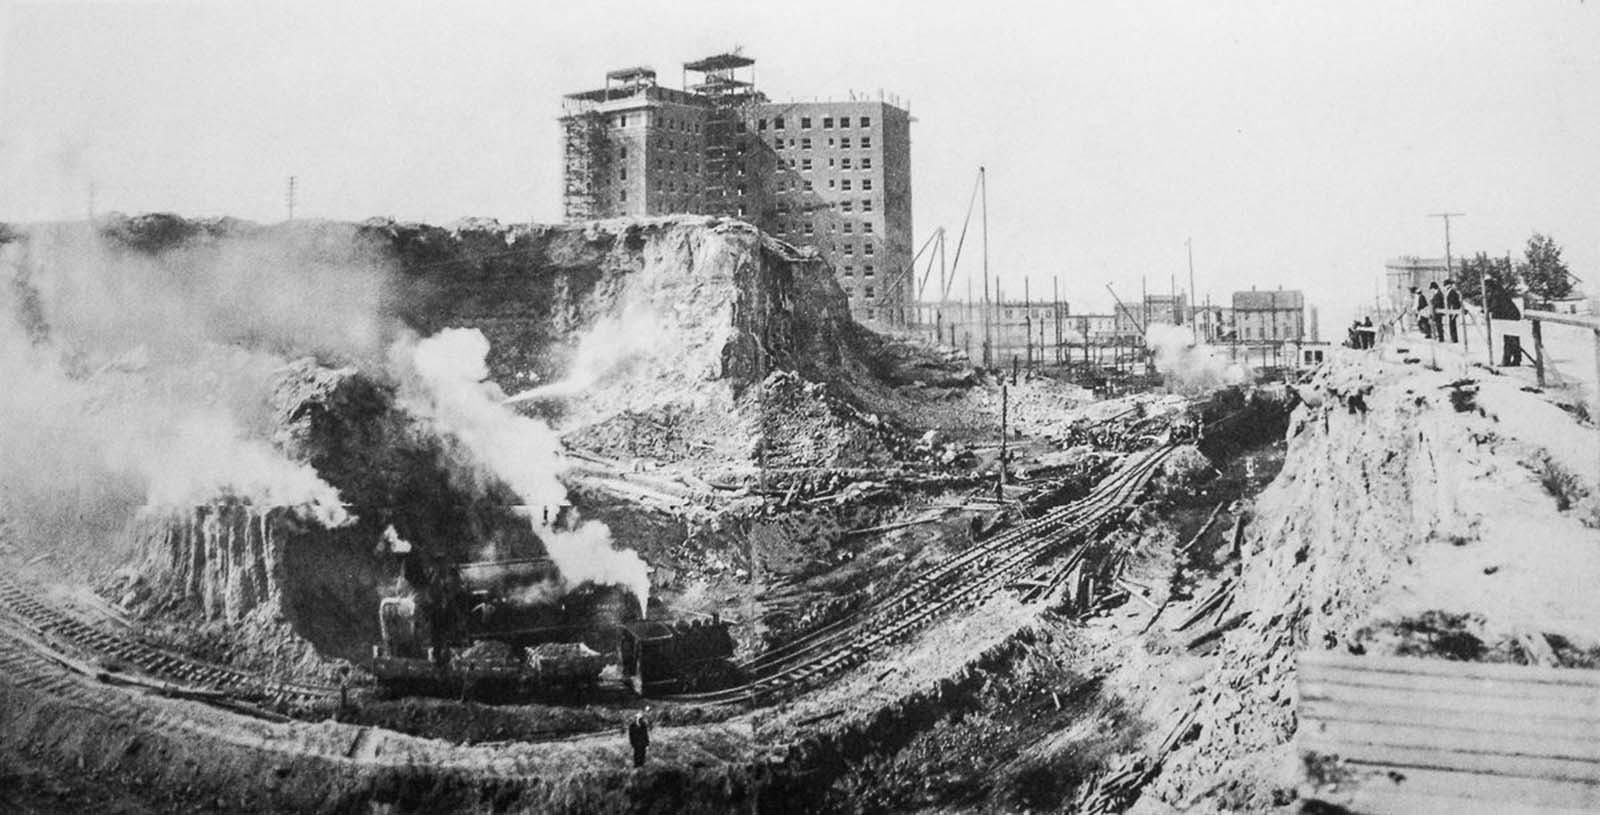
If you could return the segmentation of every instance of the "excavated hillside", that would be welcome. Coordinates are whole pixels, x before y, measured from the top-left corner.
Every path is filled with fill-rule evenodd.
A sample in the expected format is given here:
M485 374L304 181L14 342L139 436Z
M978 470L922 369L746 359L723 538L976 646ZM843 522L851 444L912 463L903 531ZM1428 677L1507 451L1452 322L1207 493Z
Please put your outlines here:
M1240 510L1245 520L1237 551L1225 537L1213 550L1202 544L1189 567L1203 573L1189 606L1221 597L1195 628L1130 638L1114 629L1102 632L1107 685L1137 710L1148 735L1126 764L1158 771L1130 812L1290 812L1306 781L1292 743L1296 728L1295 653L1323 649L1444 659L1593 666L1600 651L1600 607L1591 588L1600 576L1600 506L1595 491L1596 429L1511 378L1476 368L1450 374L1424 369L1415 358L1389 360L1349 352L1296 387L1304 402L1293 415L1283 469L1256 501ZM1194 634L1212 623L1224 629L1220 637L1197 645Z
M737 222L691 217L549 226L468 221L446 228L379 220L357 224L302 222L265 226L229 219L201 221L152 215L101 221L7 230L18 265L19 314L42 348L72 349L82 381L158 379L196 359L182 352L193 338L139 330L181 316L201 325L183 328L214 343L250 348L269 365L255 364L242 433L249 442L266 444L335 490L348 518L331 525L237 485L180 505L147 506L125 521L123 568L97 582L120 607L163 625L175 646L253 668L293 666L316 672L316 655L360 660L376 637L376 602L397 576L379 541L390 527L432 557L452 561L540 552L504 509L525 501L434 418L417 415L403 358L417 338L464 327L484 334L492 399L533 391L511 409L551 426L583 454L721 468L863 466L888 462L902 435L864 406L893 404L892 384L913 379L971 383L969 374L913 347L888 342L851 321L843 293L819 260ZM68 264L136 269L117 280L124 310L107 328L50 307L69 300L82 281L59 271ZM685 531L674 518L647 517L613 500L586 509L612 524L629 549L681 543ZM141 295L140 284L208 297L204 310ZM155 360L128 368L115 361L140 342L156 348ZM197 400L216 373L195 373Z
M779 445L772 452L797 464L841 464L883 444L861 429L849 406L883 391L883 379L926 359L898 359L881 352L888 344L851 321L843 292L818 259L736 222L680 217L556 226L465 222L449 229L373 222L362 225L363 238L380 241L400 271L399 315L424 334L448 326L477 327L491 342L491 375L510 395L543 386L545 396L525 402L524 409L549 418L579 446L604 455L645 456L668 462L717 458L749 461L764 440L811 436L816 447L791 456ZM762 382L776 372L786 372L820 388L804 393L798 410L768 410L766 398L794 402L792 385L781 377L765 388Z

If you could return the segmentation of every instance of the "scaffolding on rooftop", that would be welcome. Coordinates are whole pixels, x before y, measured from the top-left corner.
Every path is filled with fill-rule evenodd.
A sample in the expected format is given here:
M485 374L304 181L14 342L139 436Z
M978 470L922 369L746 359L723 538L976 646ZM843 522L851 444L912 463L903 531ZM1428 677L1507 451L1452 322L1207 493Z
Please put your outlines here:
M753 66L756 61L735 51L684 63L684 88L705 98L709 104L704 132L705 145L704 210L707 214L735 217L748 217L748 208L753 205L749 189L739 188L740 171L745 160L741 138L749 107L763 99L755 87ZM750 183L757 183L755 175L747 176ZM699 74L698 78L691 82L689 74Z

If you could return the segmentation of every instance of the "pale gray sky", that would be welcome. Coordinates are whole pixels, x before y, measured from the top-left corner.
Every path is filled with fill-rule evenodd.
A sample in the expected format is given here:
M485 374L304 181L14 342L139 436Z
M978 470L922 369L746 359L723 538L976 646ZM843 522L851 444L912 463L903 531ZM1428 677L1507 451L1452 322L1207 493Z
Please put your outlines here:
M82 216L93 180L99 209L282 219L286 176L299 176L299 214L348 220L383 215L442 223L477 214L509 221L560 219L558 105L562 93L598 85L607 69L649 63L676 86L681 62L738 46L757 59L757 81L773 98L843 96L850 90L889 91L911 101L917 243L939 224L958 230L978 164L989 166L991 269L1018 295L1026 274L1041 293L1056 274L1075 310L1109 311L1105 282L1132 296L1146 274L1154 291L1185 284L1184 238L1193 236L1198 290L1219 300L1249 285L1299 287L1324 308L1325 336L1358 300L1371 298L1386 256L1442 253L1442 228L1427 212L1465 211L1453 228L1457 252L1517 250L1535 228L1556 236L1575 271L1593 281L1600 266L1600 6L1576 2L1187 3L709 2L662 3L57 3L0 5L0 221Z

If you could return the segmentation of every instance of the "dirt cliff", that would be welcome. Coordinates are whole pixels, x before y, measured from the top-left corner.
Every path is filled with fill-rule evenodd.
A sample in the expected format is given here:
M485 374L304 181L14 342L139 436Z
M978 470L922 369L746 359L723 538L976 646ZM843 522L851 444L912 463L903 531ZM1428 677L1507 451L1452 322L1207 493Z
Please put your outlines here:
M535 391L513 409L549 422L575 448L625 459L770 466L856 466L888 462L903 433L877 409L892 399L891 384L911 378L963 380L960 371L915 347L886 341L850 321L844 294L821 261L738 222L688 217L548 226L475 220L442 227L377 220L354 224L308 221L264 226L231 219L194 220L161 214L102 219L88 235L81 223L8 231L39 290L41 342L92 350L95 342L138 343L145 310L197 315L205 341L244 346L285 359L260 387L266 403L249 405L243 431L334 487L350 519L343 527L327 529L260 495L228 493L144 512L125 529L133 566L105 586L130 609L167 619L184 618L216 631L245 624L311 643L324 654L356 658L371 641L376 594L394 577L375 544L389 525L428 552L455 559L472 558L494 533L490 509L520 502L506 484L482 476L443 430L407 411L396 347L447 328L475 328L489 340L488 375L505 395ZM111 269L131 267L145 286L199 294L222 304L144 303L131 288L118 334L102 336L50 310L72 292L57 268L81 259ZM183 365L183 354L158 355L156 365ZM361 328L345 332L328 320Z
M1136 812L1272 811L1293 801L1302 778L1291 740L1297 727L1294 657L1297 651L1326 649L1462 660L1529 662L1538 658L1524 647L1530 634L1548 641L1561 665L1594 664L1600 606L1583 586L1600 577L1594 494L1560 462L1573 456L1546 444L1564 438L1579 451L1592 442L1595 432L1511 378L1476 369L1465 377L1433 371L1408 361L1351 353L1320 369L1297 389L1304 402L1293 416L1283 470L1247 512L1249 520L1236 558L1223 549L1220 582L1232 584L1222 608L1205 620L1238 622L1214 647L1184 650L1179 644L1193 634L1156 635L1131 656L1113 686L1135 689L1158 740L1190 709L1195 721L1142 799Z

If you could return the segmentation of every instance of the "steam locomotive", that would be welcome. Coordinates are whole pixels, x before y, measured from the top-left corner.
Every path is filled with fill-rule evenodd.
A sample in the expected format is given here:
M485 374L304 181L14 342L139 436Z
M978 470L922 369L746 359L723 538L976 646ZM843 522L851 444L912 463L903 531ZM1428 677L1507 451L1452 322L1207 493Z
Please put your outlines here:
M439 695L495 698L570 697L598 687L607 673L641 696L713 688L736 680L732 659L735 645L727 623L717 618L668 620L643 618L639 600L626 587L586 585L558 593L559 573L547 557L457 563L424 570L409 560L404 567L411 592L381 600L379 607L380 643L374 647L370 668L381 690L391 695Z

